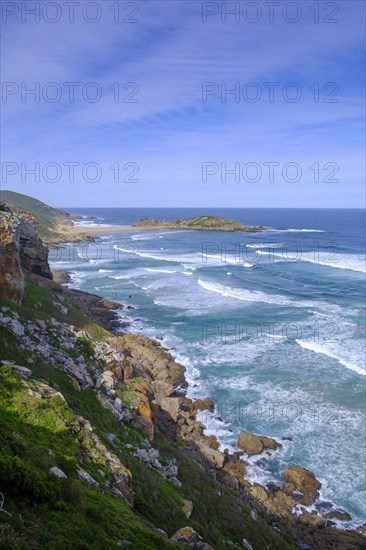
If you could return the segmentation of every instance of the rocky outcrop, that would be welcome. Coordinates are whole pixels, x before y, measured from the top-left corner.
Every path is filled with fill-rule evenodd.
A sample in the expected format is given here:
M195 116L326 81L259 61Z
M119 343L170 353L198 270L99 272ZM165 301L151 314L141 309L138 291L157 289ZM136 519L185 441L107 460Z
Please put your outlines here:
M264 436L260 436L247 432L240 432L237 443L239 448L245 451L249 456L261 453L263 450L268 449L275 450L281 447L281 444L274 439L269 437Z
M0 295L6 299L19 303L23 298L25 290L25 280L21 265L19 253L19 244L20 222L19 218L11 214L10 210L3 205L0 205Z
M121 339L121 344L126 354L125 368L131 366L136 376L146 375L147 374L155 381L161 381L174 387L185 384L184 367L175 362L171 355L158 344L146 337L136 334L130 333L125 335Z
M16 303L20 303L25 293L25 270L42 276L51 279L52 276L48 262L48 250L37 234L35 228L29 223L23 219L17 216L7 207L3 203L0 206L0 293L2 297Z
M298 497L300 495L299 501L305 505L312 505L319 497L319 490L321 486L320 482L317 480L312 472L300 466L290 466L283 474L284 479L288 482L284 487L284 491L288 494L292 495L297 492Z
M52 275L48 261L48 249L41 239L40 239L34 226L27 222L21 219L19 237L19 252L21 264L23 268L30 272L49 279L52 279Z

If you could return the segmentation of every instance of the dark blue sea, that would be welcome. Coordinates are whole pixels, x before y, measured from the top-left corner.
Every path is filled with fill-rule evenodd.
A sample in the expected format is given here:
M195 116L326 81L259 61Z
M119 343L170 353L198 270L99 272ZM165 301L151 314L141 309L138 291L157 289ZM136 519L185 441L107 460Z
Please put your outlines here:
M215 413L201 413L210 433L216 433L223 447L235 449L238 432L242 430L282 438L283 449L272 456L252 457L249 469L253 480L263 482L280 479L280 474L289 464L299 464L313 471L322 484L321 499L349 512L354 520L345 526L365 521L365 380L365 210L277 209L67 209L82 216L77 223L88 226L129 225L141 217L151 217L168 220L203 215L219 215L251 225L265 225L268 229L260 233L237 233L186 231L161 231L102 234L97 243L77 243L53 252L52 267L72 271L74 286L135 307L121 312L121 318L130 320L133 330L160 340L186 368L190 397L211 397L216 405Z

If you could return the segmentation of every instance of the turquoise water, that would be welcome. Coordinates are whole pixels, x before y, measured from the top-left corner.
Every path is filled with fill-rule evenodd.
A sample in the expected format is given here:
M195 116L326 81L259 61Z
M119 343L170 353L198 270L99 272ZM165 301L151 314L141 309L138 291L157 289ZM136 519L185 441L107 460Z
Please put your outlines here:
M127 225L143 216L171 219L206 214L220 215L250 224L260 224L273 228L257 234L187 231L161 231L124 234L103 234L98 243L74 244L53 253L52 267L73 271L73 286L134 306L134 310L123 310L121 318L128 317L134 330L161 340L187 369L190 396L212 398L217 406L214 414L203 413L209 433L215 433L224 447L234 449L239 430L291 439L283 440L283 450L272 457L253 457L250 468L252 478L262 482L280 479L280 473L290 464L300 464L312 470L323 485L321 498L349 511L355 522L365 521L365 334L364 298L365 294L365 215L363 210L179 209L80 209L72 212L85 216L78 222L84 225Z

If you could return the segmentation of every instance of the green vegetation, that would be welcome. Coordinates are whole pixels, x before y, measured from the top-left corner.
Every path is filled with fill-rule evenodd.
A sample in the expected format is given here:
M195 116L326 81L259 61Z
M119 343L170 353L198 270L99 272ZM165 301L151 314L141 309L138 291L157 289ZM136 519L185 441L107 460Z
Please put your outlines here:
M144 436L136 427L119 422L111 412L103 407L94 388L80 390L71 376L22 348L13 333L2 326L2 353L0 359L13 361L32 370L31 379L26 380L14 374L11 368L0 363L0 491L5 497L4 512L0 513L0 547L12 550L35 548L58 549L91 549L118 548L118 541L131 541L137 550L185 548L183 544L175 544L157 534L153 528L164 529L170 536L178 529L189 524L216 550L227 550L226 539L240 546L245 537L255 550L292 550L294 545L284 534L275 532L260 519L252 520L248 509L237 500L233 491L219 490L214 475L206 471L188 456L183 442L172 442L156 429L153 445L160 453L160 460L163 465L174 459L178 464L181 487L174 486L153 469L147 467L134 456L134 449L143 447ZM50 342L57 341L57 327L51 322L51 318L74 325L76 330L86 330L101 341L110 335L74 306L62 293L42 288L28 282L26 296L21 305L13 305L1 299L0 306L9 307L19 315L19 322L44 321ZM131 472L134 495L133 509L122 499L113 495L105 484L111 473L104 457L95 447L92 437L98 437L101 442ZM78 338L76 351L90 360L93 350L91 340ZM79 467L88 472L100 485L92 487L77 477ZM184 498L193 501L193 515L187 519L182 510ZM93 429L81 429L76 419L77 414L88 420ZM67 475L67 479L59 479L49 473L52 467L58 467ZM121 384L116 394L124 396L129 386ZM45 384L54 391L48 397L41 391ZM60 303L68 308L67 319L59 310ZM106 434L115 434L116 438L112 444ZM140 384L142 379L134 378L131 384Z
M237 232L235 231L253 232L265 229L261 226L249 227L235 221L216 216L200 216L189 219L177 219L170 222L166 220L158 220L151 218L142 218L133 224L134 227L143 227L175 229L180 229L222 231L230 231Z

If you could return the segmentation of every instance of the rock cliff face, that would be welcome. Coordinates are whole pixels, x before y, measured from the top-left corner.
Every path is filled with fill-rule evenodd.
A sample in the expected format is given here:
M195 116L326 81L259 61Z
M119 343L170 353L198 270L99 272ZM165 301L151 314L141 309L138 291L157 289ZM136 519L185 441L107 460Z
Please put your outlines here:
M7 299L18 303L22 300L25 290L25 270L52 279L52 276L48 262L48 250L40 238L39 238L35 229L30 223L15 215L9 208L0 203L0 295Z

